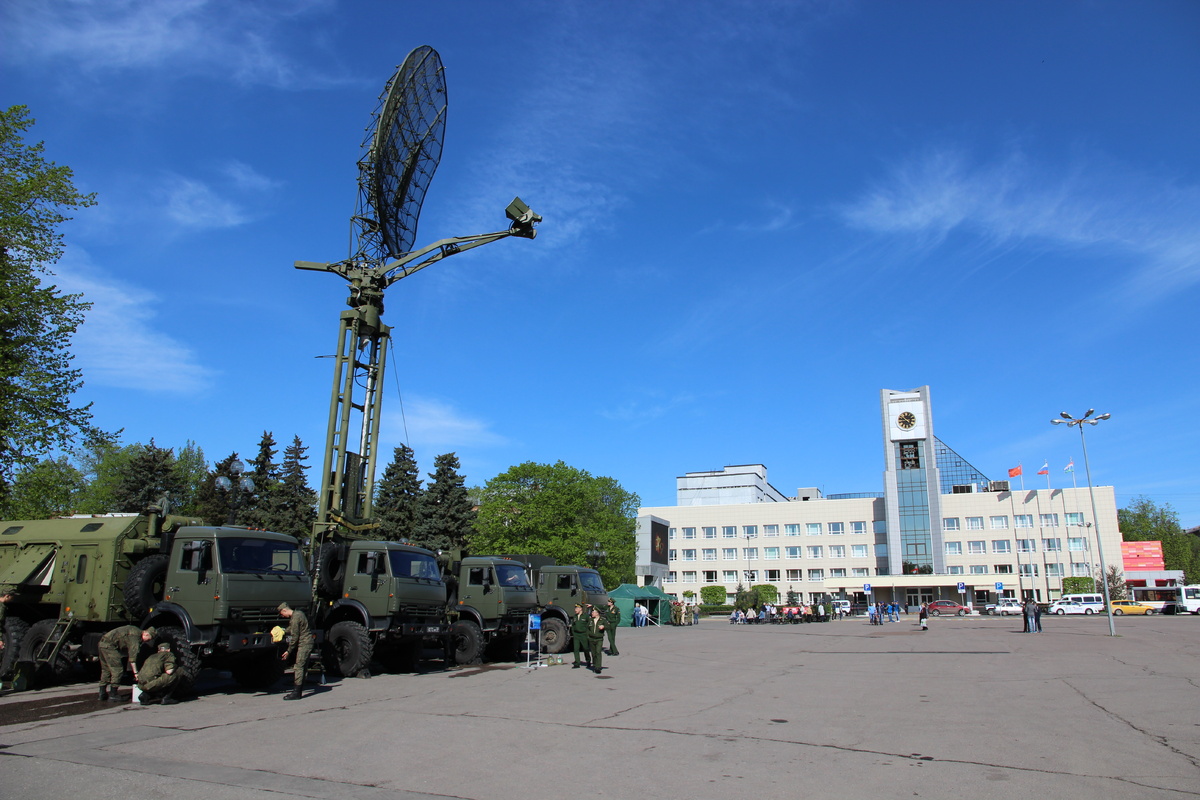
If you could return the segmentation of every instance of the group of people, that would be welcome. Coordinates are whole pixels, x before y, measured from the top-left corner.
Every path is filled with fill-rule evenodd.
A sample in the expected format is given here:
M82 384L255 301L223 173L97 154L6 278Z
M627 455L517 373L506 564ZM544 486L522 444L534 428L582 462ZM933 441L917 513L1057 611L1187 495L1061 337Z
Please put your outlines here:
M1027 598L1022 608L1024 623L1024 627L1023 632L1027 633L1036 632L1042 632L1041 615L1041 607L1031 598Z
M677 626L683 626L698 625L700 618L700 605L695 603L686 603L674 600L671 604L671 624Z
M634 604L632 612L632 625L636 628L642 628L647 626L650 615L649 610L639 601Z
M756 609L752 607L746 610L738 609L731 611L729 619L730 624L793 624L817 622L824 622L830 620L835 611L831 604L819 603L781 607L768 603Z
M870 624L875 625L881 625L887 622L899 622L901 609L907 613L907 609L903 607L897 602L890 602L886 603L878 602L869 606Z
M584 665L597 675L601 674L603 667L603 644L606 634L608 639L608 656L619 656L615 641L617 628L621 620L621 613L614 600L610 597L607 604L603 609L587 604L576 604L571 621L571 629L574 659L573 668L579 668ZM581 653L584 657L581 665Z

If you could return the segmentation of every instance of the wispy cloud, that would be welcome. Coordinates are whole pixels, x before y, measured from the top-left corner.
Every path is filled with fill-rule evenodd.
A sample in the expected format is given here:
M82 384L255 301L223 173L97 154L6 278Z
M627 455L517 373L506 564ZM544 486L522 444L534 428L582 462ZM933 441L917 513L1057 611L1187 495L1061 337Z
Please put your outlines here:
M435 398L417 396L406 399L402 410L394 406L385 411L382 424L387 440L402 441L407 433L410 446L419 452L439 453L456 451L471 447L493 447L508 444L508 439L490 430L490 422L467 415L451 403Z
M600 416L613 421L626 423L641 424L662 418L670 414L678 413L679 409L694 404L695 396L686 393L668 396L660 393L651 393L644 397L638 398L630 398L613 408L600 410Z
M58 0L49 4L40 0L9 0L5 5L6 48L9 60L75 62L84 73L92 73L165 67L187 73L225 76L242 84L257 84L289 89L330 83L332 79L308 65L322 60L301 61L280 44L280 30L294 19L332 8L332 0L292 0L284 4L233 0Z
M991 163L973 164L963 152L941 149L913 157L894 167L886 177L838 211L848 225L882 234L909 237L922 247L935 248L957 231L974 235L989 247L1002 248L1022 245L1066 249L1101 248L1128 261L1134 267L1121 290L1126 299L1147 302L1200 281L1200 201L1200 190L1116 168L1094 157L1064 173L1031 161L1019 152Z
M82 294L93 306L73 338L72 347L76 365L83 370L85 382L99 385L129 387L133 391L172 393L201 393L210 388L217 373L201 364L194 350L167 333L165 319L159 318L156 308L166 301L161 297L117 280L92 264L86 252L74 245L55 267L55 283L65 292Z
M234 227L248 221L247 213L237 204L221 196L209 185L197 180L173 175L167 182L165 188L166 198L165 213L174 222L184 227L205 229Z

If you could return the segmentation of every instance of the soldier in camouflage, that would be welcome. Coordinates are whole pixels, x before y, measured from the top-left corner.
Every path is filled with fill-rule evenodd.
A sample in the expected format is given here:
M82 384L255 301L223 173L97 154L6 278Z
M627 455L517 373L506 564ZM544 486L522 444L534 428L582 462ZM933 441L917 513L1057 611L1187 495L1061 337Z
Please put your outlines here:
M112 629L101 638L98 646L101 669L99 691L99 701L122 702L118 692L119 683L124 670L122 651L127 655L129 666L136 681L138 674L137 662L142 644L152 641L158 633L154 626L143 630L133 624Z
M179 682L179 676L176 666L176 660L169 643L159 643L157 652L146 659L138 673L137 684L142 693L139 702L144 705L155 703L170 705L178 702L173 696Z
M312 650L313 640L306 614L301 610L293 609L286 603L281 603L278 608L280 615L290 621L285 635L288 643L287 649L282 656L285 661L294 653L294 684L293 689L283 700L293 700L301 698L307 662Z

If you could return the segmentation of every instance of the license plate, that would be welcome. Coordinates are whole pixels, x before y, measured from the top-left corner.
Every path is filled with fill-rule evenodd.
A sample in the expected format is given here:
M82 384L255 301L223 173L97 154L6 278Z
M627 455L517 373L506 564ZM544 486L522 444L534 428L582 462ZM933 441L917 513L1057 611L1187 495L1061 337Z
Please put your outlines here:
M430 634L440 634L442 631L441 626L437 625L426 626L425 633Z

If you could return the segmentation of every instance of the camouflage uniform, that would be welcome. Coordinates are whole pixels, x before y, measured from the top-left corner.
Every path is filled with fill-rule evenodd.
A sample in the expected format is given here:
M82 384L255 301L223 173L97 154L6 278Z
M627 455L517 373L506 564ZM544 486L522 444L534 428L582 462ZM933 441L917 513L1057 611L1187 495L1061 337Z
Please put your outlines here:
M295 655L294 668L294 687L292 693L286 696L285 699L297 699L301 696L301 692L305 677L306 667L314 643L305 611L291 609L285 603L280 605L280 611L290 610L291 614L288 627L285 635L288 643L287 656Z
M127 625L109 631L100 640L98 648L101 665L100 684L101 699L105 699L106 686L109 700L117 701L118 684L125 669L121 651L125 651L131 669L136 672L138 656L143 642L142 629L133 625ZM147 628L152 638L156 633L155 628Z
M161 643L156 653L147 658L139 671L137 683L143 694L140 701L143 705L160 700L163 704L171 704L175 702L173 694L179 680L176 660L168 643Z

